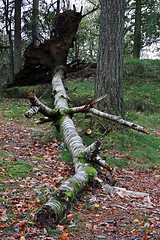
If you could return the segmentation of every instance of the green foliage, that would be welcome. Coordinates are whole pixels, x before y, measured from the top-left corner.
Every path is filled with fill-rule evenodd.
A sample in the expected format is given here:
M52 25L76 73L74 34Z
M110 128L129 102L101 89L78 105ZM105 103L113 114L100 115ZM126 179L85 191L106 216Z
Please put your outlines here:
M70 50L68 58L68 61L70 61L76 58L78 58L82 60L84 59L87 61L96 61L98 48L99 24L100 14L98 10L92 14L89 15L82 19L82 20L79 26L78 31L76 38L76 40L74 44L74 48Z
M141 1L141 20L142 18L141 25L141 49L145 46L149 46L153 43L158 42L158 41L160 34L160 27L159 22L160 14L158 10L159 8L159 2L160 1L156 0L151 1L145 0L146 1ZM135 25L135 8L137 0L132 1L128 0L130 1L126 1L126 5L125 28L126 32L125 39L125 55L127 56L131 54L132 54L134 41L133 37L134 33Z

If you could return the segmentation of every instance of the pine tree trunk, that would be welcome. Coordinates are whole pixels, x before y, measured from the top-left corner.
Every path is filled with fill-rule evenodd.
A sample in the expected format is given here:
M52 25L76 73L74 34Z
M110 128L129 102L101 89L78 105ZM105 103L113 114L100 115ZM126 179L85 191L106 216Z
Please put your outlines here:
M123 115L123 88L122 84L123 74L123 46L124 14L124 0L101 0L100 30L99 43L98 57L97 68L97 73L95 85L95 96L98 97L103 95L108 94L107 99L103 103L103 109L109 113L119 115Z

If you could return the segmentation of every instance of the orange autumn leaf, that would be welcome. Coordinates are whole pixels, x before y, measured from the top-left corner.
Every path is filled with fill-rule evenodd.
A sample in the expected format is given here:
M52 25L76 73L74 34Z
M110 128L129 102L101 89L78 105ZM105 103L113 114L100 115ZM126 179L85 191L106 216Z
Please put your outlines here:
M68 238L68 233L67 232L63 232L63 234L59 237L63 240L69 239Z
M25 222L21 222L19 228L22 229L26 228L27 223Z
M95 203L94 207L95 206L97 208L99 208L99 204Z
M94 231L98 231L98 226L96 225L94 225L93 228Z
M73 219L73 214L71 214L67 215L67 217L68 221L72 221Z

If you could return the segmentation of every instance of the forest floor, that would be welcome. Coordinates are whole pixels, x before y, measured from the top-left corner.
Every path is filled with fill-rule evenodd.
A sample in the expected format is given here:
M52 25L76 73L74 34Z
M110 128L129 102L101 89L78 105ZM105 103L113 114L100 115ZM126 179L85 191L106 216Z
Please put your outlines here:
M1 176L0 185L1 192L0 213L0 239L4 240L9 239L38 239L60 239L64 240L83 239L104 239L113 240L126 239L130 240L139 239L160 239L160 170L157 165L152 168L145 167L137 169L129 167L120 169L114 167L114 176L116 180L116 186L125 188L129 190L149 193L149 197L139 198L122 197L117 194L110 195L103 191L102 186L95 184L90 186L71 203L71 207L65 220L53 228L49 227L38 227L34 221L35 214L38 208L49 198L50 194L60 186L61 182L74 174L72 164L68 165L62 159L60 149L63 143L58 140L54 131L50 125L40 126L28 125L29 120L21 122L19 118L15 117L7 118L3 110L0 114L0 153L1 157L0 166L0 172ZM156 137L160 138L160 130L157 128ZM44 135L53 136L46 140L42 139ZM20 100L22 106L26 104L26 100ZM99 177L105 179L105 171ZM24 106L23 111L27 111ZM4 109L6 112L11 110Z

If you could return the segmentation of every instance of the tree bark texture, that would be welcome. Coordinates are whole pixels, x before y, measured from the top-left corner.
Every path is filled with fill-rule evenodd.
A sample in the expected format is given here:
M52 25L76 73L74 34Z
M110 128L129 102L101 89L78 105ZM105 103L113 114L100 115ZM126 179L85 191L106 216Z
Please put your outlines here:
M62 65L65 66L69 50L73 45L73 44L78 27L82 17L81 13L79 13L73 10L68 10L58 14L56 18L55 25L53 29L53 34L50 39L45 41L45 42L40 44L38 47L33 44L29 45L26 50L24 55L25 61L23 69L15 76L15 81L12 85L33 85L38 83L42 83L51 82L53 74L57 67Z
M21 66L21 0L15 0L15 30L14 47L14 71L16 74L19 70Z
M142 4L141 0L136 0L135 15L135 20L134 37L133 54L133 58L138 59L140 58L140 53L142 45L141 32L141 26L142 22L141 17L141 10Z
M10 65L9 63L10 71L10 79L8 80L8 84L11 84L13 82L14 76L14 68L13 47L12 33L11 22L11 16L9 14L9 0L5 1L6 0L3 0L4 7L5 17L5 26L6 32L8 36L9 42L9 59Z
M39 11L39 0L33 0L33 5L32 20L32 41L34 46L38 46L39 44L39 25L38 27L39 23L38 13Z
M108 96L106 100L102 102L103 109L107 112L111 114L122 115L123 117L123 89L122 85L123 77L123 47L124 13L124 0L100 0L101 5L100 26L99 41L99 45L97 67L97 74L95 84L95 96L98 97L103 95L108 94Z
M96 176L97 172L95 168L90 165L87 161L87 156L91 150L90 149L87 151L80 136L78 134L76 130L73 122L70 117L71 109L68 108L67 98L68 98L66 93L61 79L63 76L63 70L60 68L53 78L52 83L52 87L55 101L54 103L55 109L55 113L53 110L53 116L50 115L50 117L54 118L56 117L59 130L64 139L64 141L67 145L71 153L74 165L75 171L75 175L66 181L54 192L52 196L47 203L43 205L37 214L37 221L41 223L41 224L46 223L51 223L53 224L63 217L66 212L68 207L70 203L75 197L79 193L88 185L88 183L93 181ZM48 111L49 115L52 112Z

